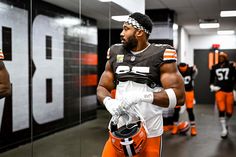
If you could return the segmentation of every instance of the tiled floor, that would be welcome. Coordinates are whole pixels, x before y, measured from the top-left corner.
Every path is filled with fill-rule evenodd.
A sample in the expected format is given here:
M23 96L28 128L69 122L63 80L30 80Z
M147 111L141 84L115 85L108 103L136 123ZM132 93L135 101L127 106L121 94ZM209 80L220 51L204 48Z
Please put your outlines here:
M84 123L83 124L57 133L43 138L36 141L30 144L27 144L11 150L0 154L0 157L100 157L102 150L104 144L108 136L107 133L107 126L110 116L105 110L99 108L98 112L98 118L94 120ZM182 135L171 135L169 131L163 135L163 148L162 157L236 157L236 119L235 114L232 118L229 125L230 135L228 139L221 140L220 135L220 127L218 123L218 113L214 111L214 106L208 105L196 105L195 113L197 124L198 132L198 136L192 137L188 134L184 136ZM187 115L185 112L180 118L187 121Z

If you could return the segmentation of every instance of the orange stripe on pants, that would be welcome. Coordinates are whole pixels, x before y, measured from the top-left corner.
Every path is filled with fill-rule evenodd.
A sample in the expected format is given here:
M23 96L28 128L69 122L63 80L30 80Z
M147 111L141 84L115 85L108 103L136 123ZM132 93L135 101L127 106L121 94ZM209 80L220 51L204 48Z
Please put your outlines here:
M161 136L158 137L148 138L146 142L147 142L145 147L143 151L139 154L132 157L160 157L161 151ZM111 142L111 139L109 138L106 143L103 150L102 157L124 157L126 156L122 156L118 155Z
M224 112L231 114L233 114L234 101L233 92L228 92L218 91L217 93L216 91L215 97L217 105L219 111Z
M194 91L193 90L191 91L186 91L185 94L186 99L185 103L187 108L193 108L194 106Z

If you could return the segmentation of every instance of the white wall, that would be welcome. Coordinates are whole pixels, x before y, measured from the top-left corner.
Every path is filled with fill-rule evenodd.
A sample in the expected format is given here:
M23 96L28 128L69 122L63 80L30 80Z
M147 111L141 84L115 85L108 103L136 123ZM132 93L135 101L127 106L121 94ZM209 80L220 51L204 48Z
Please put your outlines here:
M180 45L181 45L180 51L181 55L180 56L179 61L183 61L188 63L189 65L193 65L194 63L194 57L193 59L194 53L194 49L211 49L212 44L220 44L220 49L236 49L236 35L203 35L205 36L199 35L194 35L187 37L188 36L184 29L181 32L181 41Z
M188 63L187 60L188 62L189 54L188 56L189 50L189 38L188 34L185 30L185 29L181 27L180 30L179 34L180 36L179 38L180 42L178 44L178 51L179 53L178 62L184 62Z

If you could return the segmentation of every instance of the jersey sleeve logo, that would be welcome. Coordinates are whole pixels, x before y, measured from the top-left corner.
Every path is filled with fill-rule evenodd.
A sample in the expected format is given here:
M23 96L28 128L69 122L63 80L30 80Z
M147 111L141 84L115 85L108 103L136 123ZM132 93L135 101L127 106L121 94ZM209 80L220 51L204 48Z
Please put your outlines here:
M163 56L163 60L166 61L175 60L176 62L177 58L177 54L175 50L173 49L165 49Z
M124 55L117 55L116 58L117 63L122 63L124 59Z

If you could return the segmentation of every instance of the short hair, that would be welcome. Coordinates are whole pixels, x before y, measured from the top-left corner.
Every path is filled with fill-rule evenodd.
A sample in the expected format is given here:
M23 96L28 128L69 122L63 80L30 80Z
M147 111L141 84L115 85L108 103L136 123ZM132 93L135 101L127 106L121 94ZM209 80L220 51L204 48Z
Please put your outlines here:
M221 56L225 58L225 60L228 60L228 54L227 53L222 51L222 52L219 53L219 56Z
M132 13L132 14L128 16L134 19L143 27L150 33L151 33L153 24L152 25L152 21L149 16L138 12L134 12L136 13Z
M186 63L182 62L181 63L180 61L179 66L183 67L187 65Z

